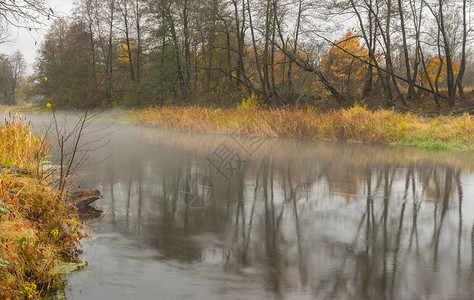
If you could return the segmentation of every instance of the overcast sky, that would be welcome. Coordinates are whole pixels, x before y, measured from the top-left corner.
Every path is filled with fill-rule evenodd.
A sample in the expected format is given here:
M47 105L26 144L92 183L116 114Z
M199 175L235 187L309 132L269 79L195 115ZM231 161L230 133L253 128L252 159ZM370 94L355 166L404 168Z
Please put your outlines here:
M35 59L37 50L38 50L45 34L48 28L35 32L35 31L30 32L26 29L19 29L11 28L10 30L12 42L0 44L0 53L10 55L19 49L24 54L28 67L28 71L31 72ZM50 5L57 16L65 16L69 14L73 6L74 0L49 0ZM35 40L38 42L35 46ZM48 27L51 22L46 26Z

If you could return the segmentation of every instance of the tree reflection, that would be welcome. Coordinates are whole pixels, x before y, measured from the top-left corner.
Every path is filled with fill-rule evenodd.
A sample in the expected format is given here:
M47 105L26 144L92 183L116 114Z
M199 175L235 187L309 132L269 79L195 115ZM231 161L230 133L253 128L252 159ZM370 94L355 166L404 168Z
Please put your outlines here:
M336 146L306 149L305 145L297 155L286 155L284 149L268 149L252 157L244 167L227 182L207 169L206 155L212 151L214 145L207 145L206 151L201 152L190 142L188 148L169 144L168 140L157 139L148 151L144 151L134 160L127 156L117 158L120 162L112 162L103 175L108 181L104 197L110 213L104 221L123 237L143 247L154 249L158 259L173 260L186 264L207 263L217 267L221 272L244 275L251 270L252 281L265 289L270 297L282 298L305 295L320 298L375 298L426 298L434 295L438 298L472 298L473 289L470 284L474 277L474 226L466 216L463 189L474 176L470 170L447 163L442 164L427 160L371 160L365 156L377 154L361 151L356 147ZM193 172L201 172L210 175L215 185L214 199L208 206L198 209L190 207L180 200L179 189L181 179Z

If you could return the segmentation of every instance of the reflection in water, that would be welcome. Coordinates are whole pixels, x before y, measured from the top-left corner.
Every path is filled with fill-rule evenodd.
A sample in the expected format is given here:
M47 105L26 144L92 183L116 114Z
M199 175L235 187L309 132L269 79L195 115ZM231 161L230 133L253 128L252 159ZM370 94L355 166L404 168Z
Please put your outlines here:
M200 299L243 298L348 298L365 299L472 298L472 283L474 271L474 208L473 164L469 157L429 154L410 150L356 145L317 143L298 140L269 140L227 181L211 170L207 158L223 141L231 146L232 140L216 135L189 134L153 129L127 127L115 134L110 145L94 154L93 161L101 161L105 154L111 154L111 158L102 164L91 164L81 180L83 185L99 186L105 199L96 205L104 214L102 220L90 224L98 238L87 243L84 256L92 274L80 273L69 276L68 298L139 298L185 298L191 296ZM191 173L205 173L213 180L214 199L203 208L191 208L180 198L179 187L183 178Z

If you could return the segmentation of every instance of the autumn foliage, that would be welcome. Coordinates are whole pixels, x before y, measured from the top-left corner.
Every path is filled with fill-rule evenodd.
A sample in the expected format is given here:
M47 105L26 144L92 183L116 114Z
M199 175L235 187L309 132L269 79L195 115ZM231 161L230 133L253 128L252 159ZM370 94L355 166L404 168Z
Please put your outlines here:
M331 47L327 55L323 57L320 63L320 69L333 86L337 88L340 93L349 96L353 96L354 93L359 92L364 81L366 69L366 64L359 59L355 58L354 55L364 60L367 60L368 52L367 48L361 45L358 37L353 32L349 30L346 34Z
M423 86L429 86L429 82L434 83L432 84L442 83L447 73L447 69L446 58L438 55L434 55L433 57L429 58L426 64L426 72L423 72L420 76L420 80ZM452 60L452 63L454 75L458 75L460 64L456 60Z

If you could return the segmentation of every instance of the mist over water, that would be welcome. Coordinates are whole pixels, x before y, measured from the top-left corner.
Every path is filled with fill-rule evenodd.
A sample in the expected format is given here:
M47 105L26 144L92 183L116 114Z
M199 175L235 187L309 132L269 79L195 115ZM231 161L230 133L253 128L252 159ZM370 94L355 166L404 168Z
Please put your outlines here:
M75 179L77 186L100 188L104 198L94 205L103 212L99 218L91 218L85 221L94 232L92 239L85 241L83 259L89 263L86 270L66 276L69 283L65 291L67 299L310 299L348 298L353 299L420 299L473 298L474 258L474 162L471 154L431 153L408 149L340 143L316 142L298 139L254 139L252 145L259 145L254 152L242 147L246 138L146 128L116 124L108 130L121 129L113 134L109 144L90 154L90 162ZM212 182L212 195L199 207L191 207L182 194L187 174L201 174ZM241 164L225 177L210 163L222 145L238 154ZM105 123L99 122L93 126L102 127ZM97 138L91 135L84 140Z

